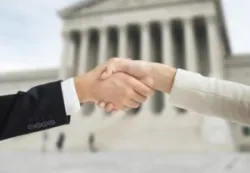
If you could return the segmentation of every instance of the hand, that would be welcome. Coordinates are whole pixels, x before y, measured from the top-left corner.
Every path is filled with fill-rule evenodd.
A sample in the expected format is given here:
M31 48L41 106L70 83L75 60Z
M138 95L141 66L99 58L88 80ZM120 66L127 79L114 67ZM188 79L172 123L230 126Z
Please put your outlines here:
M117 58L113 58L110 62L106 64L105 71L101 76L102 79L106 79L110 77L113 74L117 72L122 72L131 75L140 80L150 87L156 90L169 93L171 91L174 79L176 73L176 69L167 65L158 63L149 62L136 60L137 61L133 61L129 59ZM112 103L106 103L103 101L99 101L98 103L99 107L104 108L111 107L112 107Z
M137 79L129 75L122 73L116 73L112 75L112 76L105 80L100 79L101 74L104 72L107 66L112 60L110 60L105 64L98 67L86 74L75 78L75 84L78 96L82 102L92 102L96 103L98 100L102 100L108 103L113 103L111 109L108 105L107 111L111 111L114 107L115 109L122 110L128 108L136 108L140 106L140 104L144 102L153 92L151 88L147 86Z
M140 80L146 85L151 88L154 87L152 72L153 72L153 63L148 62L144 61L134 61L130 59L120 58L113 58L105 65L105 69L101 76L101 79L105 79L109 78L113 74L117 72L122 72L132 76Z
M105 80L106 79L113 75L115 73L120 72L124 72L130 75L132 75L136 78L143 82L147 86L152 88L154 84L153 83L153 78L148 74L151 74L152 70L152 66L149 65L148 62L142 61L132 61L131 59L119 58L113 58L106 64L105 69L106 70L102 73L101 78L101 79ZM102 100L98 102L98 106L101 108L103 108L107 111L111 110L115 111L116 110L114 104L111 102L106 102Z
M138 60L134 60L122 58L113 58L106 64L105 69L101 76L101 79L105 79L109 78L113 74L117 72L122 72L135 77L136 78L140 80L146 85L156 90L169 93L171 90L175 75L177 70L176 69L165 64L150 62Z

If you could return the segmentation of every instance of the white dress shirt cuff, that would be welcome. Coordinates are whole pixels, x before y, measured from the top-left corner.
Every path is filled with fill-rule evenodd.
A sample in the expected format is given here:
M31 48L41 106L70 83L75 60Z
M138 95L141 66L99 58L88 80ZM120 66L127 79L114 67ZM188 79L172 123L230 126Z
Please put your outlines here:
M202 97L202 93L200 93L200 89L203 89L201 85L202 85L203 80L201 79L202 77L200 74L180 69L178 69L176 74L172 89L170 93L169 101L175 106L187 109L197 108L197 102L194 102L197 100L204 99L206 98Z
M80 104L76 91L73 78L71 78L66 80L61 83L62 90L64 103L65 107L66 114L68 115L72 115L76 113L80 110Z

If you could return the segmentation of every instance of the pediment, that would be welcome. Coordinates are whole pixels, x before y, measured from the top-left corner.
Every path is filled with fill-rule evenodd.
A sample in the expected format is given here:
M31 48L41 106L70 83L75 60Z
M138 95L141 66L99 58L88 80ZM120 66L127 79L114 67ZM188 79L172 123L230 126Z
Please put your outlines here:
M191 0L84 0L86 1L81 1L75 4L60 11L59 13L61 17L65 17L74 16L78 14L85 14L99 12L115 10L124 9L134 7L139 7L149 5L161 4L168 3L173 3L189 1Z

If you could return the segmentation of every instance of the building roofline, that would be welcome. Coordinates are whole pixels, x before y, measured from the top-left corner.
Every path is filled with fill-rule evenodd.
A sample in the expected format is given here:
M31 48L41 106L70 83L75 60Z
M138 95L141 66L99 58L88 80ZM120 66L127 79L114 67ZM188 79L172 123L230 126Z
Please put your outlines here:
M99 3L104 1L106 0L83 0L85 1L80 0L80 1L73 4L64 8L63 8L57 12L60 17L62 18L66 17L72 13L79 10L79 9L86 8Z
M225 15L224 14L224 10L222 4L222 0L214 0L215 5L216 9L216 12L218 16L218 21L219 19L218 23L219 31L221 35L223 40L222 40L225 45L226 57L231 56L232 52L231 50L230 43L228 35L228 31L226 23Z
M225 19L224 12L222 5L222 0L203 0L206 1L210 1L214 2L217 16L219 21L218 22L219 31L225 45L226 56L230 56L232 52L231 51L230 43L229 41L228 32ZM66 18L70 16L73 12L74 13L80 9L85 8L87 8L102 2L107 1L105 0L86 0L84 1L80 0L80 1L58 11L58 15L62 18ZM192 1L202 1L200 0L189 0Z
M65 18L65 19L69 18L73 15L79 10L81 9L90 7L98 4L107 0L88 0L82 1L82 0L80 1L58 11L58 15L63 19ZM214 1L215 0L187 0L183 1L176 1L178 2L172 1L167 1L159 2L158 5L167 4L172 5L176 4L180 4L194 2ZM96 13L102 13L102 11L96 11L98 12L93 12ZM138 8L137 6L135 7L128 7L131 8ZM118 9L114 9L110 11L115 11ZM145 5L145 7L148 7L150 5ZM150 6L152 6L151 4ZM106 10L105 12L107 12Z

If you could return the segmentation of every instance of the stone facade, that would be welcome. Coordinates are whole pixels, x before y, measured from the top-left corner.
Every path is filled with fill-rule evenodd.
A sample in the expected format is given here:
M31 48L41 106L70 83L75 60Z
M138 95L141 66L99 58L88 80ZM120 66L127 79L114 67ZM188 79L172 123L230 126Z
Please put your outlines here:
M136 59L165 63L177 67L200 73L207 76L224 78L248 84L247 71L250 61L246 58L235 59L227 56L229 52L225 29L218 4L211 0L135 0L131 1L117 0L85 0L62 10L59 13L63 21L62 36L63 46L61 66L59 73L61 79L87 72L95 66L104 62L110 57L132 57ZM103 151L146 150L187 151L235 150L243 146L248 146L249 139L242 136L242 127L217 118L200 115L171 106L168 100L168 96L161 93L157 93L138 109L113 115L105 113L92 105L84 105L82 111L72 117L72 122L70 126L61 127L48 131L48 139L45 146L47 150L54 152L59 133L64 132L66 136L65 151L85 151L93 148ZM38 133L3 142L1 149L10 148L36 150L41 149L43 142L42 133ZM38 143L32 146L27 146L27 138ZM10 146L11 140L15 142Z

